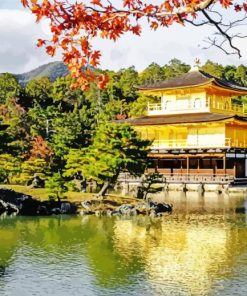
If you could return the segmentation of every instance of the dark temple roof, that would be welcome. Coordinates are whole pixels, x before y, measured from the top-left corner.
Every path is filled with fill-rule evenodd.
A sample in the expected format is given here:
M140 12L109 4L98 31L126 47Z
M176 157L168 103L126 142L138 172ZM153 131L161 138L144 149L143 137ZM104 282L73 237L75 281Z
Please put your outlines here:
M244 87L226 80L217 78L213 76L202 71L192 71L169 80L161 81L153 84L140 86L139 89L142 90L168 89L180 88L184 88L192 86L196 86L205 85L211 83L217 86L219 86L233 90L247 93L247 87Z
M247 124L247 119L234 115L228 115L212 113L198 113L196 114L185 114L165 115L151 116L147 116L133 119L121 120L117 121L120 122L127 122L134 126L153 125L179 124L197 123L204 122L212 122L225 120L230 119L235 119L246 122Z

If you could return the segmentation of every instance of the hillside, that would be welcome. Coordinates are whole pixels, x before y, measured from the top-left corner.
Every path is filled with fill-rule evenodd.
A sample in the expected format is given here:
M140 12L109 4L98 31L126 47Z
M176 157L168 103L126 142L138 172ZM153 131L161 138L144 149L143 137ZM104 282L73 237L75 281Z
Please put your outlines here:
M69 72L67 66L62 63L64 62L60 62L56 61L58 62L52 62L41 66L35 69L25 73L21 74L17 74L15 75L21 84L25 84L29 81L33 79L42 77L46 76L50 78L51 81L55 81L58 77L66 76Z

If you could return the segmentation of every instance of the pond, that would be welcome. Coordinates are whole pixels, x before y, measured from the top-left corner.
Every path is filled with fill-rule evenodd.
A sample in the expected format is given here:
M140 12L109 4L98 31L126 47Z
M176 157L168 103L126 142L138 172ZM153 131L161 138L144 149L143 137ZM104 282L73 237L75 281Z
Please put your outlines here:
M17 296L51 295L55 296L80 295L91 296L128 295L225 295L247 295L247 220L244 212L245 196L219 196L212 193L207 196L200 197L196 194L188 194L174 193L162 198L174 204L174 213L161 218L135 217L129 219L86 216L24 217L0 217L0 296Z

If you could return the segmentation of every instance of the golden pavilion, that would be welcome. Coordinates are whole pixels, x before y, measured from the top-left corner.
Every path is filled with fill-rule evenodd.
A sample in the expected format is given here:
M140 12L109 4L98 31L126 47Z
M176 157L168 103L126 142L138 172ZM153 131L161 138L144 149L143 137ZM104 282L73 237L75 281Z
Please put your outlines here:
M152 140L149 172L155 171L172 177L190 176L191 181L201 181L216 178L226 180L247 179L247 125L246 110L244 104L235 102L234 98L247 94L247 88L232 83L212 76L201 71L193 71L181 76L154 84L139 87L141 93L159 98L159 104L148 104L148 111L147 116L128 120L143 138Z

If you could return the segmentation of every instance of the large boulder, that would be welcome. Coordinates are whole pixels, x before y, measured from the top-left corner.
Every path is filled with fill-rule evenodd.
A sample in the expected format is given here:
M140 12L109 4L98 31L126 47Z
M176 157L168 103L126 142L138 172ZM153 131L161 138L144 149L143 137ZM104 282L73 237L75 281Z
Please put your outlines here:
M156 214L161 213L172 212L172 210L173 206L169 204L164 203L150 202L149 205L150 205L150 209L155 211Z
M77 212L77 208L75 205L68 202L50 201L40 201L35 199L31 196L16 192L10 189L6 188L0 188L0 214L4 212L17 212L21 215L32 216L40 215L63 214L74 214ZM7 204L7 207L4 205Z

